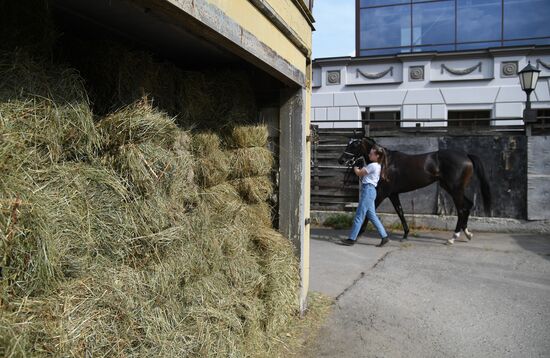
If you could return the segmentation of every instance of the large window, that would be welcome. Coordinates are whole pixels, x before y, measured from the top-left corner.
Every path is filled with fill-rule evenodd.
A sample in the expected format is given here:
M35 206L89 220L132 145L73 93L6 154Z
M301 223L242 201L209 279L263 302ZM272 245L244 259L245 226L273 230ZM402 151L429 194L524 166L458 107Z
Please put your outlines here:
M362 113L363 119L368 124L370 130L393 130L400 127L400 123L401 115L399 111L373 112L368 111Z
M550 44L550 0L359 0L358 53L362 56L428 51L451 51L531 44L535 45Z
M450 127L481 128L490 126L491 114L491 110L483 110L471 111L465 110L467 111L448 111L448 126Z
M410 8L407 4L390 6L369 8L361 10L361 18L366 19L361 24L361 48L373 48L382 49L381 53L410 52L411 33L410 30Z
M501 39L502 23L502 0L457 0L457 43L478 42L487 42Z
M412 20L413 28L412 45L415 46L437 45L453 43L455 37L454 14L454 0L446 1L412 4Z

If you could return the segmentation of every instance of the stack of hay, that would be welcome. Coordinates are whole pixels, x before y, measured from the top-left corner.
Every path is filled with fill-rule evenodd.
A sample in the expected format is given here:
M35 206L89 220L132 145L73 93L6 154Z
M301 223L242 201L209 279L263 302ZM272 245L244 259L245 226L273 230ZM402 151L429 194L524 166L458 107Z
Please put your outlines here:
M267 136L265 127L236 127L225 139L225 145L215 133L192 134L176 126L173 119L152 107L148 101L140 101L100 118L94 118L80 77L72 70L34 61L20 53L0 56L0 267L0 356L104 356L273 356L279 347L280 337L297 308L297 267L290 243L272 229L268 199L272 191L269 175L274 161L265 146Z
M271 210L268 204L273 193L273 182L271 178L274 162L273 154L267 149L268 131L265 125L234 126L226 137L226 145L230 148L231 168L230 176L232 185L237 191L246 204L246 219L241 221L250 223L248 227L253 241L262 254L262 266L267 282L264 294L267 309L266 316L267 332L276 332L290 322L292 312L284 308L295 305L298 299L296 291L291 291L284 288L296 285L298 275L292 249L288 242L279 233L272 229Z

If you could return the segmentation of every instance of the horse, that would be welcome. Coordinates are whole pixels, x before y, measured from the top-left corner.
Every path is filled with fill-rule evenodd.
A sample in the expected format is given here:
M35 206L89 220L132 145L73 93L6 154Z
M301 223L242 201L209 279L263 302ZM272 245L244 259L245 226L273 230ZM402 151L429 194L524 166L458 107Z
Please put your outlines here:
M435 182L439 182L440 186L452 197L457 213L458 218L455 230L451 239L447 240L447 244L453 244L455 239L459 238L462 229L469 241L474 237L467 227L468 220L473 203L465 194L465 190L475 173L479 180L484 209L488 216L491 209L491 192L483 164L479 157L460 151L445 149L427 153L412 155L382 147L386 151L387 165L387 180L380 180L377 186L376 208L384 199L389 198L400 219L404 232L402 240L407 239L409 230L399 198L399 194L425 187ZM361 139L350 139L344 151L338 159L338 164L350 167L363 158L368 158L368 154L373 146L377 144L373 138L365 137ZM369 220L365 220L359 233L363 233Z

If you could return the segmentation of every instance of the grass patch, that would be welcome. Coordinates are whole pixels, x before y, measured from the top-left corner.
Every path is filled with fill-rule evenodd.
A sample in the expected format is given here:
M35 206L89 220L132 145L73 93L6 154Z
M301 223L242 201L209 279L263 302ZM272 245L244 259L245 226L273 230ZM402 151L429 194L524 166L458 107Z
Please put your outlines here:
M353 221L353 216L345 214L335 214L337 215L332 215L326 218L323 223L324 226L329 227L336 229L347 229L351 228Z

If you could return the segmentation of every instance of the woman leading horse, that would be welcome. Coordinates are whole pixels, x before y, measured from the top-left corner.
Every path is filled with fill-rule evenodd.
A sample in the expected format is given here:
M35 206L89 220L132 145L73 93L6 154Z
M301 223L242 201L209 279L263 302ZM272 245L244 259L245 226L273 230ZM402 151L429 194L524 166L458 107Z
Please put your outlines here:
M458 218L454 234L446 243L452 244L460 235L462 229L469 241L474 236L467 228L468 220L473 203L464 193L474 174L478 175L483 201L483 206L487 214L490 214L491 198L490 189L482 162L477 156L459 151L446 149L423 154L411 155L398 151L389 150L384 148L386 152L387 170L387 178L379 182L375 204L376 208L385 198L389 198L401 221L404 232L403 240L407 238L409 230L399 198L399 194L415 190L429 185L437 181L443 189L449 193L452 198L456 208ZM338 160L339 165L345 164L349 166L361 157L366 157L376 142L371 137L365 137L361 139L351 139L343 153ZM361 232L366 228L367 220L364 221Z

